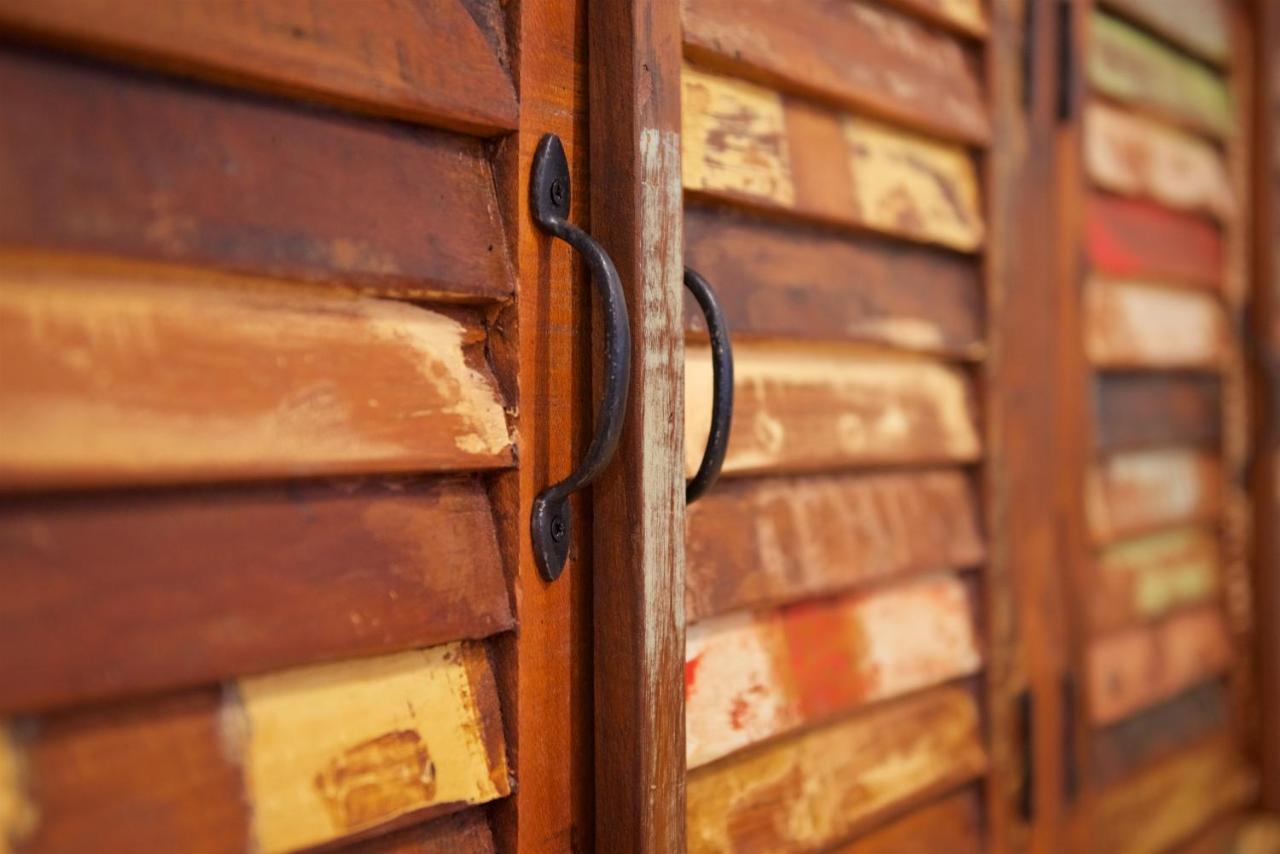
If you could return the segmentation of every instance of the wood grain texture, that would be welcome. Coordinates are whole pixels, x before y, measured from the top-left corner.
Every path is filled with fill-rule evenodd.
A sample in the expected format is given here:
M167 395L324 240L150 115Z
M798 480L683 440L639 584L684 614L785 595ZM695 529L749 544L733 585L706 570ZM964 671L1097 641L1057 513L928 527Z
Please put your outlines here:
M7 595L0 599L0 709L7 712L202 683L288 666L490 635L514 625L491 510L482 486L471 478L294 486L10 500L0 503L0 553L4 553Z
M1086 594L1092 631L1100 634L1151 621L1177 608L1204 602L1219 592L1220 558L1221 545L1213 530L1194 528L1179 528L1113 543L1100 551L1095 564L1095 583Z
M0 483L9 487L38 487L433 469L483 469L511 465L512 457L503 403L484 356L484 330L474 320L394 302L193 271L139 270L126 265L67 270L13 259L0 274L0 357L5 381L0 389Z
M913 809L905 815L854 840L830 849L841 854L919 854L923 852L947 851L951 854L978 854L984 850L982 807L975 786L955 794L946 796L926 806Z
M1221 434L1221 386L1216 377L1172 374L1114 372L1099 375L1095 381L1096 449L1103 454L1161 446L1210 446L1218 442Z
M692 621L751 606L782 603L842 590L870 581L922 572L973 567L985 560L986 551L979 523L975 492L962 471L934 470L921 472L726 480L689 508L686 535L686 617Z
M952 575L926 578L884 590L809 601L766 612L732 614L694 624L688 629L684 683L688 766L692 769L755 743L811 723L823 721L864 704L893 697L975 672L981 663L971 606L964 584Z
M1220 64L1230 63L1230 47L1228 7L1222 0L1178 0L1174 3L1167 0L1106 0L1103 4L1204 58Z
M1224 248L1222 235L1209 221L1167 209L1147 201L1127 199L1095 193L1089 196L1085 211L1085 239L1088 262L1093 273L1112 277L1184 284L1216 290L1221 288L1224 276Z
M1198 369L1211 371L1224 367L1229 346L1227 320L1222 303L1211 294L1191 289L1170 288L1137 282L1092 278L1085 285L1086 347L1090 361L1097 366L1107 368Z
M493 854L496 850L488 821L482 808L472 808L416 826L342 847L343 854Z
M351 119L8 50L0 53L0 85L7 101L0 119L0 244L79 254L108 254L363 286L406 296L471 300L503 297L513 292L514 279L492 173L482 141L452 135Z
M840 842L907 799L942 791L982 774L987 764L974 700L963 690L950 688L926 693L872 709L843 721L693 773L689 783L688 851L693 852L755 851L812 851Z
M1095 543L1105 543L1180 523L1217 521L1222 510L1222 471L1217 455L1188 449L1158 449L1115 454L1094 463L1089 472L1086 496L1090 530Z
M990 132L975 56L958 41L904 16L862 1L815 0L801 4L756 0L682 0L685 52L699 62L772 87L779 87L913 126L926 132L966 142L986 142Z
M973 160L962 146L944 143L782 95L759 85L686 66L683 72L683 182L686 190L770 209L789 211L799 216L838 225L871 230L966 251L982 245L984 228Z
M967 374L951 366L920 358L865 351L855 348L742 343L735 346L735 413L723 472L727 475L752 473L809 471L868 464L972 461L980 456L981 448L975 424L973 393ZM696 471L709 427L712 386L709 346L691 343L686 350L685 454L687 475Z
M317 100L372 113L471 132L495 133L516 127L517 106L503 45L499 43L497 2L466 3L461 0L379 0L359 3L250 0L231 10L217 3L180 3L159 7L144 0L51 0L35 4L6 0L0 4L0 27L60 43L70 42L93 52L139 60L150 65Z
M1100 12L1091 15L1091 33L1086 54L1086 75L1091 86L1106 95L1150 110L1196 129L1224 137L1232 136L1234 119L1232 100L1224 79L1199 63L1185 56L1132 25Z
M1225 726L1228 720L1228 695L1223 682L1213 681L1196 686L1163 703L1093 733L1090 738L1091 775L1097 787L1105 789L1147 765L1184 747L1202 740Z
M984 352L982 337L983 316L978 264L948 252L856 235L833 233L806 226L780 223L692 204L685 210L685 262L713 283L735 341L756 337L820 340L856 340L964 358L979 358ZM705 332L704 316L690 297L686 299L685 329Z
M887 0L883 5L893 6L912 16L942 28L951 30L975 38L985 38L989 33L988 21L982 0Z

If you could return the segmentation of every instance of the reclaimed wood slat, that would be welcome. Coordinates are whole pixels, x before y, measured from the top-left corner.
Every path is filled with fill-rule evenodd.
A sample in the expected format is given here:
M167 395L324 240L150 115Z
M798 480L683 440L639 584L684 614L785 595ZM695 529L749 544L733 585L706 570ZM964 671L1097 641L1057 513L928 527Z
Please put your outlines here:
M1221 289L1224 275L1224 248L1222 235L1209 221L1167 209L1150 202L1092 193L1086 198L1085 235L1087 256L1094 273L1112 277L1187 284L1214 290Z
M956 794L946 796L926 806L914 809L886 825L845 844L829 849L840 854L916 854L945 851L949 854L979 854L984 851L983 815L982 804L975 788L967 788Z
M478 807L430 821L425 824L346 846L341 849L344 854L492 854L497 850L485 813Z
M990 31L982 0L884 0L884 4L895 7L903 12L928 23L946 29L977 39L985 39Z
M1176 613L1152 625L1135 627L1090 642L1087 654L1087 676L1089 681L1090 717L1095 724L1109 724L1166 700L1196 684L1223 672L1230 664L1231 644L1222 614L1214 604Z
M691 622L746 607L784 603L811 596L836 592L869 581L924 572L977 566L986 556L974 492L963 471L934 470L921 472L808 476L725 481L689 508L686 529L686 618Z
M1173 208L1211 214L1222 221L1232 221L1237 217L1236 203L1222 152L1206 141L1153 120L1095 101L1086 107L1084 128L1085 164L1093 184L1114 193L1145 198Z
M140 60L148 65L318 100L377 114L480 133L496 133L516 127L517 104L502 45L490 42L501 34L497 2L465 3L460 0L377 0L355 4L331 0L248 0L231 9L218 2L157 4L142 0L44 0L40 3L0 0L0 27L61 44L68 42L95 53Z
M966 691L948 687L868 710L852 718L694 772L688 782L688 851L693 852L757 851L798 852L819 849L840 842L906 800L949 789L983 774L987 765L975 702Z
M682 74L682 146L683 179L685 190L770 209L790 211L798 216L832 224L876 231L972 252L983 244L984 229L974 161L964 147L939 142L792 98L754 84L686 67Z
M1139 105L1197 129L1223 137L1231 136L1233 129L1233 104L1224 78L1192 59L1182 55L1141 30L1104 13L1093 12L1086 59L1086 72L1089 82L1097 91L1128 103Z
M6 95L0 118L0 244L66 253L113 255L363 286L414 297L475 300L500 298L513 292L514 278L492 171L482 142L441 132L416 130L264 102L109 69L88 67L13 51L0 51L0 88Z
M928 133L964 142L983 143L989 139L990 129L975 53L954 38L906 17L860 0L813 0L802 4L760 0L682 0L685 53L699 63L773 87L778 87L916 127Z
M784 224L690 204L685 211L685 261L714 284L735 341L756 337L820 340L857 340L975 360L983 355L983 305L977 262L948 252L852 234L837 234L802 225ZM685 329L705 332L704 316L690 297L686 300Z
M1215 521L1220 517L1222 505L1222 470L1218 459L1214 454L1186 449L1158 449L1116 454L1094 463L1089 473L1086 496L1090 529L1095 543L1103 544L1178 523Z
M1135 0L1105 0L1104 5L1129 17L1202 57L1219 64L1230 62L1230 46L1227 10L1222 0Z
M1095 400L1096 446L1100 453L1143 449L1154 446L1212 446L1218 442L1221 434L1221 384L1216 377L1174 374L1109 372L1098 376L1095 382Z
M1129 281L1092 278L1086 283L1084 301L1086 349L1090 360L1096 366L1108 368L1202 369L1215 370L1222 367L1228 351L1227 319L1223 305L1214 295L1198 290L1174 288Z
M483 355L485 331L475 322L398 302L311 290L303 287L188 270L139 270L127 265L64 269L14 259L0 273L0 433L0 484L9 487L40 487L438 469L485 469L511 465L512 456L503 403Z
M802 725L826 720L853 708L975 672L981 665L968 592L959 578L943 574L886 589L800 603L769 612L731 614L692 625L687 635L685 673L686 749L690 769Z
M243 674L489 635L514 625L492 515L482 484L471 478L393 481L74 497L25 498L0 502L0 552L5 555L6 596L0 598L0 710L10 712L216 681Z
M1091 773L1098 788L1107 788L1142 767L1189 744L1193 744L1224 727L1228 719L1228 699L1224 684L1214 681L1193 687L1170 700L1090 734Z
M948 365L916 357L863 351L850 347L793 346L743 342L735 345L735 413L723 472L727 474L810 471L867 464L961 462L976 460L981 453L970 381L965 372ZM686 347L685 446L687 475L697 470L710 423L712 380L709 346L691 343Z
M1213 531L1202 528L1180 528L1113 543L1100 551L1095 564L1095 582L1087 593L1090 626L1095 633L1102 634L1155 619L1177 608L1206 601L1219 591L1220 544Z

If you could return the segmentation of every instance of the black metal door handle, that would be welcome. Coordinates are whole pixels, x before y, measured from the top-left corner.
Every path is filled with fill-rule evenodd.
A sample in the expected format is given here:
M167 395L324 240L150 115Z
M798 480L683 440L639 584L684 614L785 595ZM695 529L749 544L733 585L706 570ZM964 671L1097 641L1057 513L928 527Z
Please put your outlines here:
M531 175L531 209L538 227L569 244L585 258L600 298L605 330L604 344L603 391L595 433L580 466L565 479L542 490L534 500L530 526L539 573L549 582L561 575L568 555L570 539L569 495L591 483L606 467L618 446L629 391L631 343L628 315L619 275L607 252L588 234L566 220L570 205L570 183L567 159L560 139L552 133L541 138L533 159Z
M729 332L722 310L709 283L692 268L685 267L683 280L685 287L691 292L704 314L710 339L713 368L713 389L711 423L707 442L701 463L693 478L686 483L686 504L690 504L703 495L718 478L725 459L732 419L733 401L733 356Z

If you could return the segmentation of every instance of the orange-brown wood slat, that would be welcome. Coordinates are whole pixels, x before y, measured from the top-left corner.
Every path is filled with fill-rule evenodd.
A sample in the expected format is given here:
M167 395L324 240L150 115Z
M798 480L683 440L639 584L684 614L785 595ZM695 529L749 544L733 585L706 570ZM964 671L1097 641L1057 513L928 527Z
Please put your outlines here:
M1115 454L1094 463L1089 473L1086 496L1089 525L1095 543L1105 543L1179 523L1216 521L1220 516L1222 504L1222 475L1220 462L1214 454L1188 449L1159 449Z
M1091 630L1100 634L1151 621L1177 608L1206 601L1219 592L1221 543L1213 530L1193 527L1173 529L1115 542L1100 550L1095 561L1095 582L1085 594Z
M1177 854L1273 854L1280 849L1280 818L1272 812L1255 811L1250 810L1232 813L1218 821L1186 845L1176 847Z
M1098 376L1095 381L1095 441L1097 450L1102 453L1160 446L1211 446L1218 442L1221 434L1221 384L1215 376L1165 373L1109 372Z
M986 39L990 30L987 15L984 9L983 0L883 0L884 5L895 7L911 16L944 29L949 29L975 39Z
M1127 281L1092 278L1085 285L1086 350L1093 365L1106 368L1135 368L1216 370L1225 366L1230 345L1226 311L1214 294L1186 288L1173 288Z
M429 821L423 825L409 828L342 847L343 854L493 854L496 850L487 817L481 808L471 808L458 813Z
M68 43L105 56L137 60L148 65L323 101L367 112L473 132L496 133L516 127L517 103L507 64L501 12L496 1L467 2L463 0L379 0L351 3L338 0L249 0L229 6L224 2L151 3L146 0L43 0L39 3L0 1L0 27L61 45Z
M1134 0L1104 0L1103 5L1122 14L1187 49L1213 62L1224 64L1231 60L1230 49L1228 3L1222 0Z
M1191 215L1167 209L1148 201L1092 193L1085 204L1085 238L1088 261L1094 272L1105 276L1184 284L1214 290L1221 289L1224 276L1225 249L1222 234L1210 221Z
M1162 757L1203 739L1225 727L1228 722L1228 696L1223 682L1212 681L1194 687L1171 699L1141 713L1096 731L1090 737L1091 774L1098 787L1106 788Z
M906 814L847 843L829 849L840 854L919 854L944 851L950 854L978 854L984 851L984 833L981 801L975 787L969 787L957 793L943 797L927 805L910 809Z

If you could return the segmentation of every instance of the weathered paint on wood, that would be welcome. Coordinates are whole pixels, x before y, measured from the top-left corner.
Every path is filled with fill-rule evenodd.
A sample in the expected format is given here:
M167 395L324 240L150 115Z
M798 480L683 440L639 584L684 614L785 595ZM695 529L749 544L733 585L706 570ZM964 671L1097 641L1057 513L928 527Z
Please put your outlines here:
M686 189L835 224L873 230L968 251L982 245L984 230L974 164L964 147L942 143L782 95L764 87L686 66L683 72L683 181Z
M851 718L692 773L688 785L688 851L693 852L762 851L795 852L817 850L841 841L906 800L947 789L981 775L988 766L973 697L961 689L946 688L877 707Z
M502 24L497 2L434 1L427 8L414 0L378 0L359 3L249 0L232 9L217 3L154 4L145 0L45 0L39 3L0 1L0 27L115 57L121 55L153 65L395 117L474 132L491 133L515 128L517 106L503 45L493 43L502 37Z
M807 723L825 720L850 709L975 672L981 664L968 594L962 581L946 574L915 581L889 589L800 603L769 612L731 614L692 625L687 635L685 677L687 761L690 769Z
M0 51L0 88L6 95L0 118L0 244L79 254L102 254L234 269L249 273L330 281L413 297L475 300L507 296L515 284L493 173L482 141L440 132L416 130L251 99L109 69L89 67L13 51Z
M1152 625L1135 627L1090 642L1087 654L1090 709L1090 718L1096 724L1109 724L1168 699L1196 684L1224 671L1231 662L1231 644L1222 614L1214 604L1176 613Z
M212 682L244 674L490 635L514 625L492 512L482 484L471 478L435 479L105 495L30 497L0 502L0 554L4 555L6 595L0 598L0 711L30 710Z
M1104 543L1179 523L1216 521L1222 511L1222 470L1216 454L1187 449L1158 449L1115 454L1095 463L1090 471L1086 495L1090 528L1095 543Z
M1220 220L1231 221L1237 217L1236 205L1222 151L1204 140L1156 121L1094 101L1085 110L1085 161L1090 178L1099 187L1118 194L1146 198L1173 208L1211 214Z
M1086 594L1091 627L1095 633L1104 633L1152 620L1180 607L1209 600L1219 589L1219 562L1220 544L1213 531L1202 528L1181 528L1113 543L1100 551L1096 559L1095 583Z
M1138 714L1092 733L1090 737L1091 774L1098 788L1106 788L1142 767L1220 730L1228 721L1228 696L1224 683L1213 681L1192 688L1167 701Z
M1095 381L1096 447L1102 453L1165 446L1214 446L1221 435L1221 381L1214 376L1129 372L1110 372L1099 375Z
M342 847L343 854L493 854L497 849L483 808L471 808L455 814L432 820L425 824Z
M1118 11L1202 57L1218 63L1230 62L1230 46L1228 12L1224 0L1119 0L1105 0L1104 5Z
M966 373L952 366L918 357L865 351L852 347L778 345L742 342L735 346L735 412L724 470L725 474L808 471L875 463L919 463L972 461L980 456L972 389ZM686 349L685 453L687 474L696 471L709 428L713 380L708 346L691 343Z
M1233 129L1233 106L1225 79L1189 57L1184 56L1140 29L1104 13L1094 12L1091 18L1091 27L1086 60L1088 80L1095 89L1111 97L1142 106L1166 116L1223 137L1230 136Z
M512 457L502 399L483 356L485 331L477 322L398 302L340 294L204 272L110 265L63 270L32 259L8 259L0 276L0 435L0 484L13 488L439 469L482 469L510 465Z
M736 342L752 337L862 341L974 360L983 355L983 305L977 261L953 253L856 234L836 234L805 224L787 224L691 204L685 210L685 262L703 274L714 286ZM705 332L704 316L690 297L686 302L685 329Z
M923 854L927 852L946 852L950 854L979 854L984 851L983 809L976 787L969 787L956 794L946 796L928 805L910 810L906 815L849 842L829 849L840 854Z
M873 580L937 570L968 568L982 563L986 555L973 488L962 471L938 470L908 473L808 475L799 477L726 480L689 508L686 529L686 617L690 622L741 608L780 603L838 591Z
M1222 235L1210 221L1164 208L1151 202L1092 193L1087 198L1085 220L1086 249L1089 263L1094 273L1112 277L1187 284L1216 290L1221 288L1224 277L1224 244Z
M985 142L991 134L976 56L958 40L901 15L860 0L814 0L801 4L780 4L766 0L682 0L685 52L699 63L778 87L914 126L926 132L965 142ZM971 15L972 0L944 0L952 18Z
M1223 367L1228 349L1228 333L1224 306L1214 295L1202 291L1119 280L1092 278L1085 284L1085 342L1089 358L1094 365L1107 368L1181 368L1214 370Z

